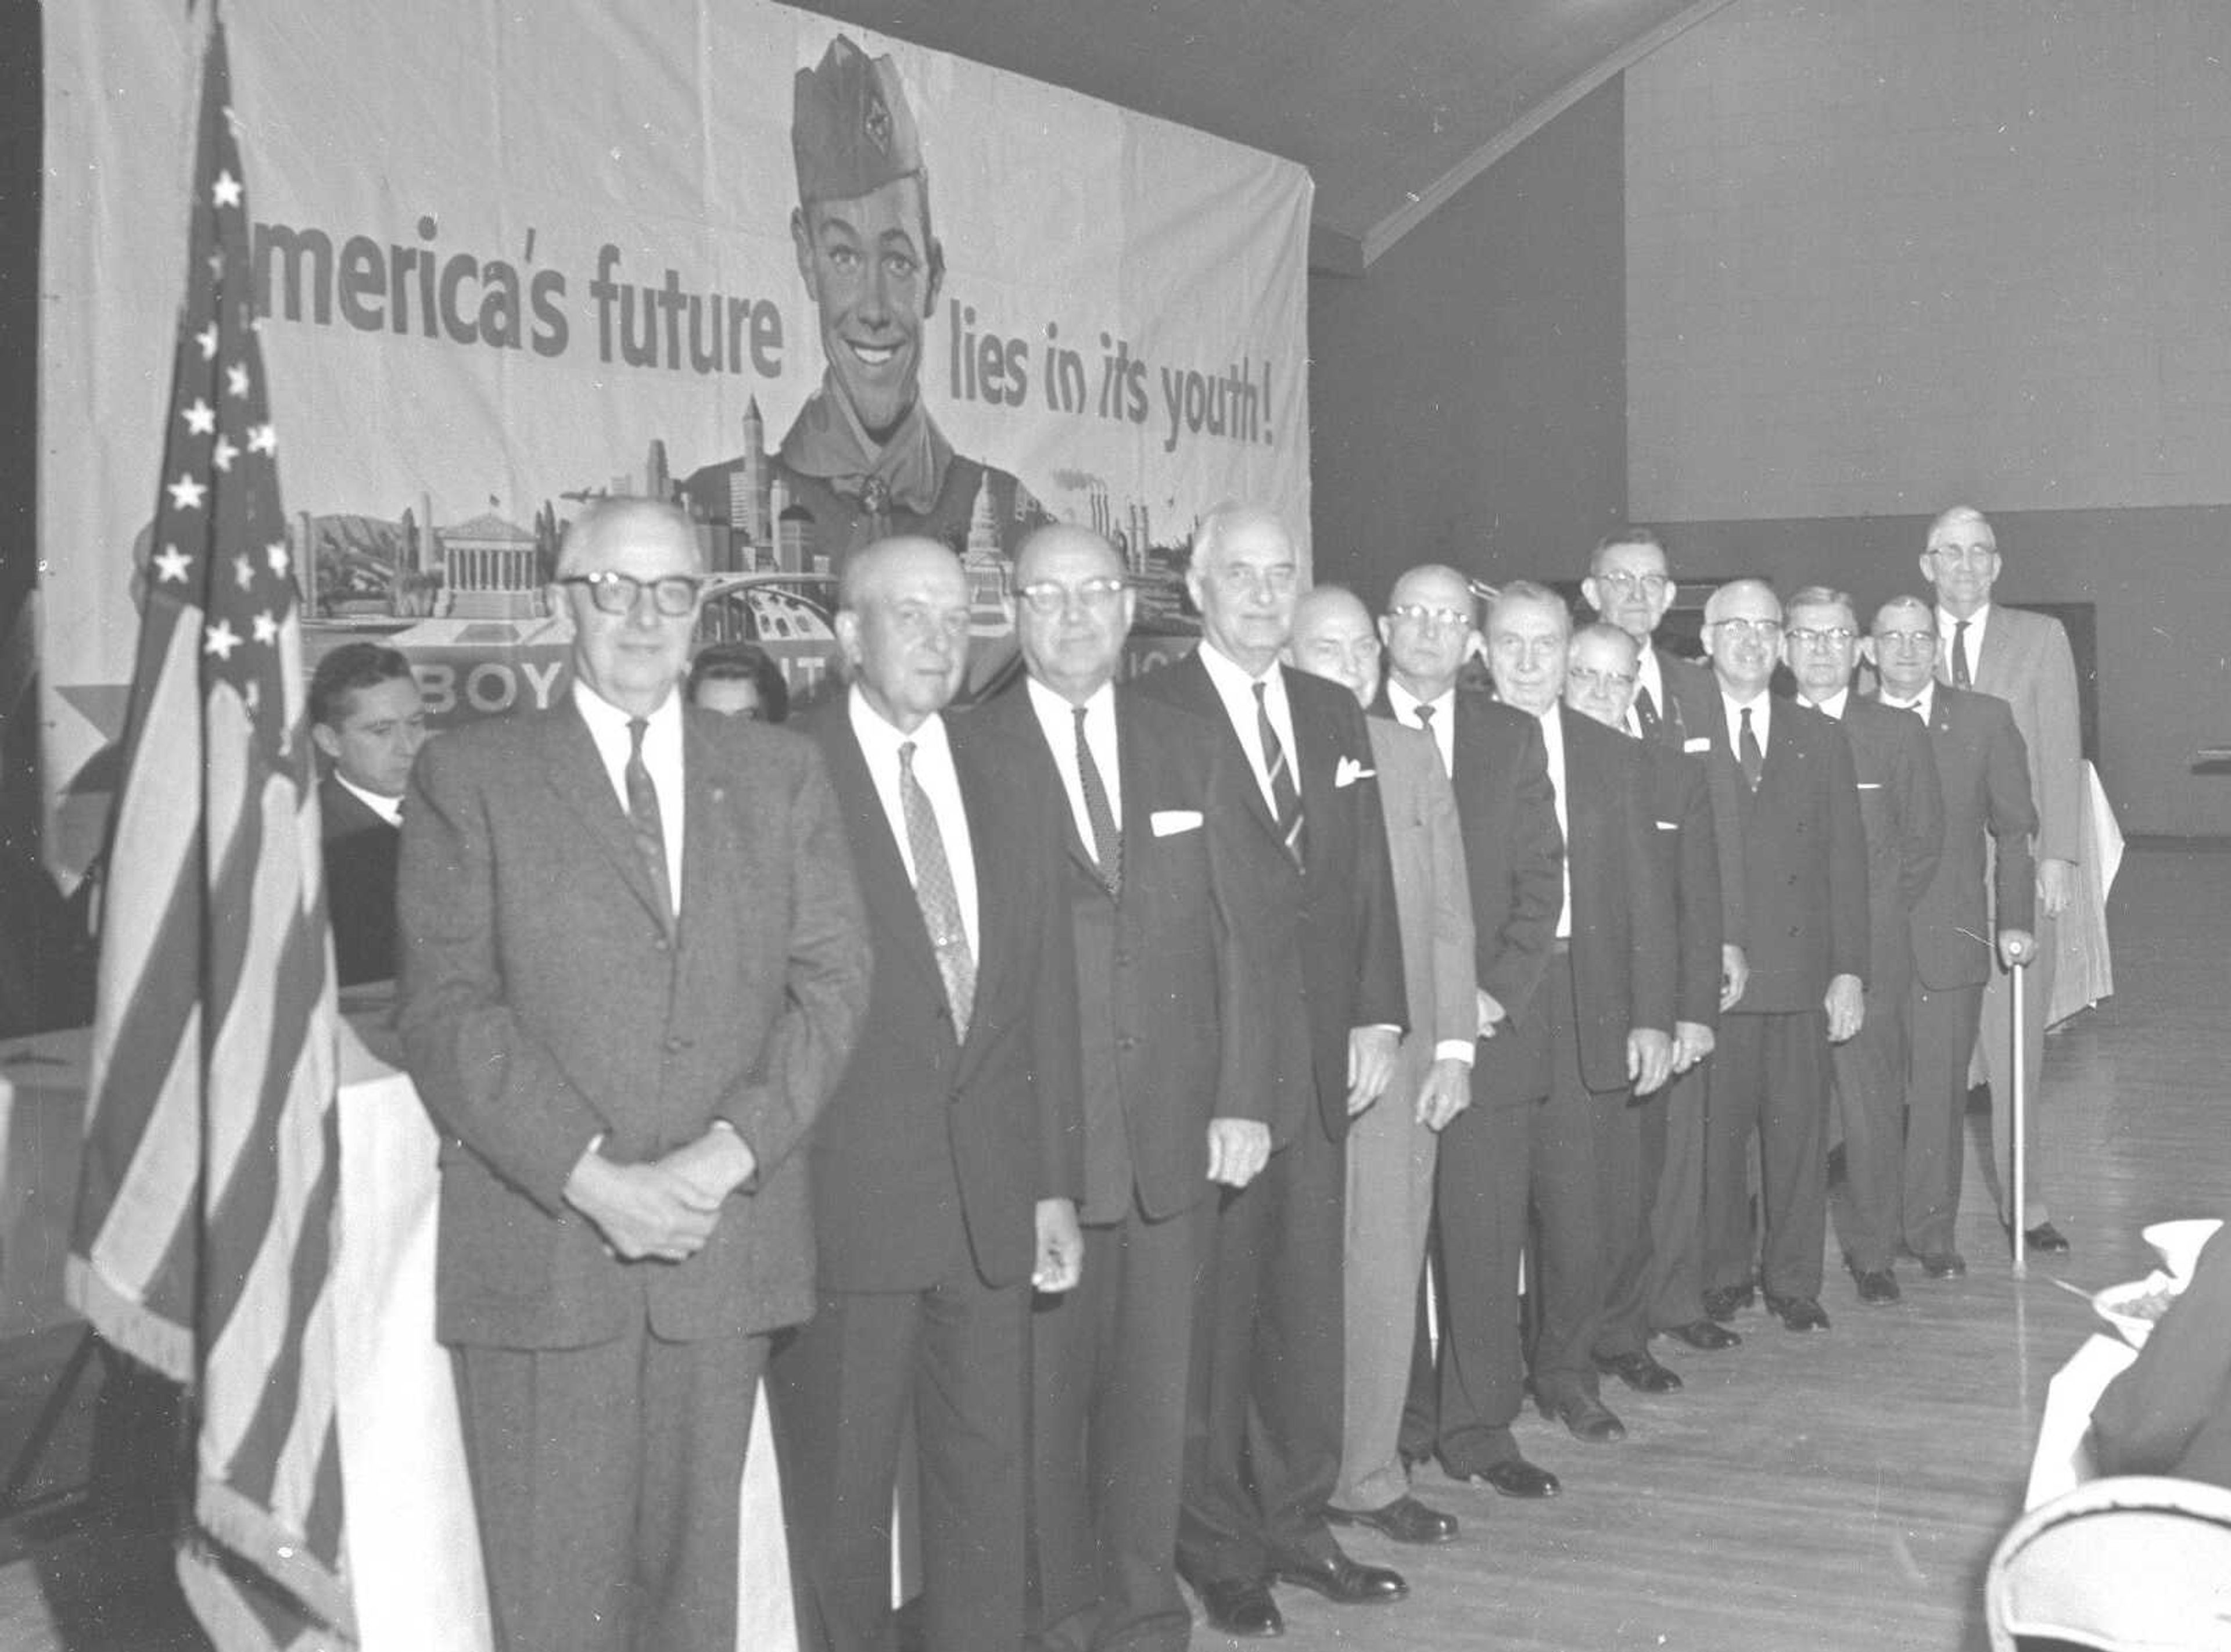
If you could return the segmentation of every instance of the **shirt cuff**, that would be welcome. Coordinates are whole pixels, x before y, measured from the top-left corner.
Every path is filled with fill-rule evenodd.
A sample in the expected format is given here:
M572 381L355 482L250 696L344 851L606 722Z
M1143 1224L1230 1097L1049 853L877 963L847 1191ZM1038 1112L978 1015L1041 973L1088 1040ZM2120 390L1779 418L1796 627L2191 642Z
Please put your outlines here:
M1439 1061L1453 1061L1467 1068L1473 1066L1475 1040L1459 1039L1448 1039L1439 1042L1434 1049L1434 1060Z

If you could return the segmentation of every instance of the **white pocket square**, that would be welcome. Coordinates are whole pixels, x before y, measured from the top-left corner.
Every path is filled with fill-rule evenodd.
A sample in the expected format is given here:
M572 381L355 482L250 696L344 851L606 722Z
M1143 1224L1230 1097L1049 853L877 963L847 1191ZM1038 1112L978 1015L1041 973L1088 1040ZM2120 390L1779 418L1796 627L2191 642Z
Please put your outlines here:
M1164 837L1200 829L1205 822L1201 811L1187 810L1161 810L1150 812L1150 826L1153 835L1157 837Z
M1679 822L1671 820L1659 820L1655 823L1659 829L1669 831L1678 831L1679 828Z
M1880 790L1883 783L1860 781L1856 783L1857 789L1860 791L1875 790Z
M1334 783L1336 788L1345 788L1362 779L1375 778L1375 770L1366 767L1355 758L1344 755L1338 759Z
M1708 753L1711 749L1712 743L1708 737L1690 737L1684 741L1683 752L1691 754Z

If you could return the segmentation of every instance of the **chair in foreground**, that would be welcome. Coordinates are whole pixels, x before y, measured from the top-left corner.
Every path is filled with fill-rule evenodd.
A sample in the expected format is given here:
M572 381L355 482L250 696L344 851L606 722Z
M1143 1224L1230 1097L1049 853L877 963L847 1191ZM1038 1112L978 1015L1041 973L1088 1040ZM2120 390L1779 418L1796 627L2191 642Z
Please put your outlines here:
M2206 1482L2162 1477L2129 1476L2094 1480L2025 1514L2002 1538L1991 1560L1986 1581L1986 1615L1993 1652L2014 1652L2027 1639L2072 1644L2107 1652L2231 1652L2231 1491Z

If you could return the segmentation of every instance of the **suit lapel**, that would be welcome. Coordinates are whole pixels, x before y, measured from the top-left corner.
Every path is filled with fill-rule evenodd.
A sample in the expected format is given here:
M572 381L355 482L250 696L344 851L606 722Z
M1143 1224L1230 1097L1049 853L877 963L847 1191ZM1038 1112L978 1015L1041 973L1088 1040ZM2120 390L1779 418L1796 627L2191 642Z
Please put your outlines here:
M1169 668L1187 690L1198 713L1211 719L1224 730L1247 778L1246 792L1251 811L1259 828L1284 851L1283 839L1258 778L1250 752L1196 652ZM1304 791L1303 806L1307 810L1309 800Z
M896 956L925 974L942 990L942 981L915 892L880 797L840 697L830 712L826 734L820 743L844 813L864 904L870 908L880 958L890 951L885 942L896 943Z
M745 863L733 850L734 823L727 804L729 790L739 779L720 760L715 746L685 712L683 726L685 813L681 912L708 913L707 921L724 921L712 914L734 913L735 905L722 899L721 886L731 868Z
M544 720L545 781L587 834L603 850L628 888L662 927L671 931L676 919L658 898L633 836L632 829L587 726L569 700Z
M995 765L1002 760L999 747L993 741L978 742L962 738L954 718L947 718L947 730L967 818L976 883L977 920L974 997L970 1020L972 1035L981 1021L980 1007L998 1001L1006 976L1012 968L1014 927L1009 916L1012 879L1001 876L1001 824L995 804L1000 800ZM965 1083L983 1041L973 1036L964 1042L958 1081Z

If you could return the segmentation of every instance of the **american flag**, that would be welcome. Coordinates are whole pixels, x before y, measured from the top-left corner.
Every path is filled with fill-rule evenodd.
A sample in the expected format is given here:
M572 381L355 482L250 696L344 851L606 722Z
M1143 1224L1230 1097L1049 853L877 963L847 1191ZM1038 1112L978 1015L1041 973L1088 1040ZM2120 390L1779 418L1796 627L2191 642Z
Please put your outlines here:
M204 1624L225 1649L344 1645L352 1619L344 1574L331 1272L337 1178L335 1004L302 674L299 614L253 302L248 211L222 25L211 23L204 53L186 280L108 861L84 1162L69 1268L71 1300L108 1341L195 1389L199 1415L197 1520L230 1559L192 1540L180 1551L180 1576ZM242 1560L282 1587L283 1596L253 1583Z

